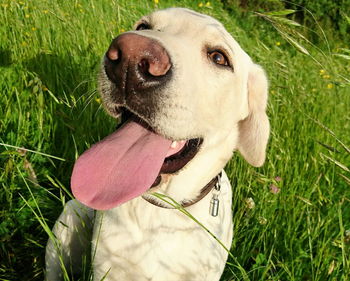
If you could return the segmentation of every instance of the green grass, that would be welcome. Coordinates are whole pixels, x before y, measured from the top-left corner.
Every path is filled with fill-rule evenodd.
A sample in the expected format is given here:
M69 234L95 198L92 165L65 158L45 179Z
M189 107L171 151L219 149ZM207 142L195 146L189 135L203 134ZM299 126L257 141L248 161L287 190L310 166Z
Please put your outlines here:
M269 115L272 129L266 164L258 169L251 167L236 153L226 169L233 185L233 210L234 236L231 254L222 280L349 280L350 272L350 158L350 121L349 60L333 53L348 54L347 47L340 41L326 41L327 36L332 30L315 30L322 42L316 46L301 36L308 31L303 27L292 25L275 15L242 14L224 9L219 1L212 1L207 6L199 1L142 1L48 1L42 0L28 1L0 0L0 9L0 206L0 280L43 280L44 250L49 231L60 212L65 201L69 200L69 177L76 157L88 147L114 130L115 122L103 112L96 88L96 75L101 59L111 40L119 33L130 28L135 20L154 9L175 6L184 6L212 15L222 21L245 50L266 69L270 82ZM276 194L270 191L272 184L281 190ZM247 203L249 197L256 203L253 209Z

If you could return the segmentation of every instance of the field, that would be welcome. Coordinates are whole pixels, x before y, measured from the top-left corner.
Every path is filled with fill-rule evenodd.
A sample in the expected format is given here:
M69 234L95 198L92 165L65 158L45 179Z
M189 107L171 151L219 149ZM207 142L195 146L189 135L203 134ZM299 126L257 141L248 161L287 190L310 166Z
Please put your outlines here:
M315 23L314 31L299 25L285 14L293 12L267 13L242 13L226 7L219 1L206 2L185 0L177 1L102 1L92 0L60 1L38 0L29 1L0 0L0 247L0 280L42 280L44 275L44 250L49 230L62 209L64 202L70 200L69 183L72 166L77 156L90 146L114 130L116 122L103 111L100 98L96 89L96 77L101 59L112 38L131 27L140 16L155 9L176 6L188 7L213 16L220 20L252 58L266 69L270 83L268 114L272 129L265 166L258 168L250 167L237 152L226 168L233 186L233 209L234 237L231 252L222 280L350 280L350 266L350 55L349 47L329 29ZM318 43L308 39L311 33Z

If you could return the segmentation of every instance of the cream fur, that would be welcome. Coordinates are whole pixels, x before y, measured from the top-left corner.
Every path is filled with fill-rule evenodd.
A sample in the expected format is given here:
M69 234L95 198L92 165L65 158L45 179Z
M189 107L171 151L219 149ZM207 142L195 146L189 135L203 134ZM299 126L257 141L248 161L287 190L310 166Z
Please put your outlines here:
M157 132L173 140L180 140L200 137L204 140L200 150L195 157L180 171L163 179L160 185L150 190L166 194L177 201L195 198L209 181L221 171L231 157L233 152L238 149L250 164L257 166L263 165L269 132L269 123L265 112L267 100L267 78L262 68L253 63L249 57L218 21L210 17L185 9L174 8L155 12L140 20L150 22L153 30L131 31L154 39L168 50L174 69L174 76L168 86L159 96L161 106L155 109L155 118L147 121ZM93 229L92 245L94 280L100 280L104 275L106 280L165 280L169 281L184 280L219 280L225 265L227 253L208 233L179 211L159 208L139 197L108 211L98 211ZM230 248L232 237L231 206L231 187L224 173L221 184L219 217L212 217L209 213L209 205L212 197L209 193L204 199L188 208L190 212L222 241L226 247ZM90 219L92 211L72 200L66 207L54 228L54 232L61 244L60 251L71 254L70 247L86 248L86 241L77 241L77 231L64 231L59 221L63 220L69 229L81 229L75 211L77 204L90 215L83 217ZM102 66L99 81L99 88L107 111L116 118L115 107L111 96L114 86L108 79ZM47 269L47 280L60 280L60 266L53 241L49 240L46 253ZM219 67L207 59L206 47L215 47L224 49L232 65L233 69ZM78 265L79 256L73 258L74 268ZM152 196L145 193L143 197ZM66 265L70 264L67 258Z

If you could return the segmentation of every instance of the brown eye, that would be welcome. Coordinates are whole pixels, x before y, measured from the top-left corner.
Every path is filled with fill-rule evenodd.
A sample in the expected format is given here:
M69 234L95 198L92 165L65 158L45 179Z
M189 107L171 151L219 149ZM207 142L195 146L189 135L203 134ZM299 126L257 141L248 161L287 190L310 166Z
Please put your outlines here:
M140 23L136 28L136 30L146 30L151 29L151 27L148 23L142 22L144 23Z
M208 53L208 57L215 63L219 65L228 66L229 66L228 60L227 59L225 55L219 51L213 51Z

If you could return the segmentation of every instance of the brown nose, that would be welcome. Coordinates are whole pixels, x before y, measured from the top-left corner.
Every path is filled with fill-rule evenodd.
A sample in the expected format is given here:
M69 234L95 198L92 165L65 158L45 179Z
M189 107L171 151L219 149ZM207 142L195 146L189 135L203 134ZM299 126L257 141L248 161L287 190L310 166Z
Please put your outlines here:
M156 40L132 33L126 33L119 36L113 40L106 54L105 67L108 77L114 82L123 84L130 83L147 88L148 85L154 85L157 81L159 82L165 79L160 79L168 74L171 67L171 64L169 56L166 50Z

